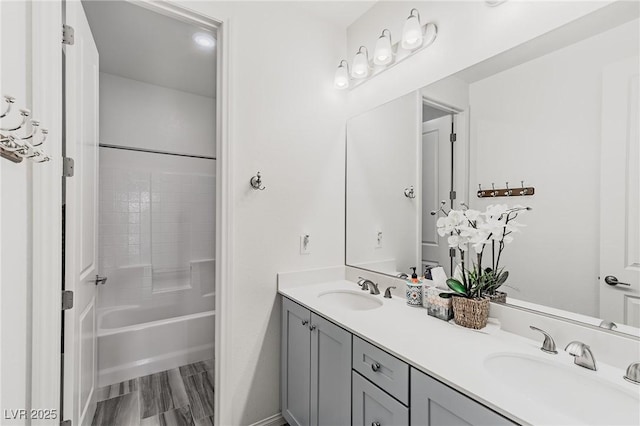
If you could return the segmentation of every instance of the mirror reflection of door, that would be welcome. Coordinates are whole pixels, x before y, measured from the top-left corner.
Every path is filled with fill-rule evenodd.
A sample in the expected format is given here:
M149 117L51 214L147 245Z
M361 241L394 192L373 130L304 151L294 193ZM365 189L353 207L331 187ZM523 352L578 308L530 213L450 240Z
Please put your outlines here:
M422 210L421 214L422 224L421 253L423 270L429 266L443 266L449 274L451 270L449 251L446 237L440 237L436 229L436 223L438 216L430 213L439 209L441 201L446 201L446 206L450 207L451 176L452 166L452 144L449 138L452 132L453 118L452 112L444 110L425 100L423 104L422 131Z
M629 326L640 327L640 146L639 139L640 123L639 94L639 58L635 56L609 65L603 71L602 129L600 235L600 317L619 323L619 327Z

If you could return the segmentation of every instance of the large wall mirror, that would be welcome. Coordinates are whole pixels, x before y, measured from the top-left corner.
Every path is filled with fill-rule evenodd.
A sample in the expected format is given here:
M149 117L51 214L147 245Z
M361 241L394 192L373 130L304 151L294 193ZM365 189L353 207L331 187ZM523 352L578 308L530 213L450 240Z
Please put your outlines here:
M638 104L640 89L640 27L637 4L612 5L569 25L353 118L347 123L346 265L395 276L410 272L409 268L442 265L449 275L459 260L451 257L446 238L436 233L436 218L429 213L441 207L459 209L462 204L483 212L490 205L526 206L533 208L517 219L524 225L504 251L501 263L510 274L504 288L508 304L602 327L614 327L614 331L640 336L640 110ZM478 187L491 192L493 186L520 192L522 186L535 188L534 195L479 198Z

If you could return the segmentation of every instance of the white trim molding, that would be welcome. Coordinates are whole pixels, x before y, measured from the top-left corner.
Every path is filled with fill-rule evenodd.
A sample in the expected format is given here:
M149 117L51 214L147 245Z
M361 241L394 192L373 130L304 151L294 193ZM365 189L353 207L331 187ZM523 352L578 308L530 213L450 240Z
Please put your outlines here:
M273 415L262 420L252 424L252 425L249 426L281 426L287 424L286 420L284 418L281 414L282 413L278 413Z
M33 229L32 236L32 259L31 384L31 408L58 409L60 405L61 354L60 349L61 317L62 245L62 149L62 62L60 38L62 23L61 1L46 2L33 2L31 6L32 38L32 109L49 130L45 148L52 160L32 168L33 187L31 217ZM32 419L32 424L45 424L39 422Z

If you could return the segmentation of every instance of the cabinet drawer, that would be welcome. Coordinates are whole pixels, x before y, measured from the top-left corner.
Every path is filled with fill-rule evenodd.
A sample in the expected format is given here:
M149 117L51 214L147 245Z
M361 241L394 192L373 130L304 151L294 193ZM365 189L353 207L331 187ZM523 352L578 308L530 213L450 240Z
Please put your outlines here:
M356 372L352 372L353 377L352 416L352 426L405 426L409 424L409 409L375 386Z
M369 380L406 405L409 405L409 365L382 350L355 336L353 337L353 368Z

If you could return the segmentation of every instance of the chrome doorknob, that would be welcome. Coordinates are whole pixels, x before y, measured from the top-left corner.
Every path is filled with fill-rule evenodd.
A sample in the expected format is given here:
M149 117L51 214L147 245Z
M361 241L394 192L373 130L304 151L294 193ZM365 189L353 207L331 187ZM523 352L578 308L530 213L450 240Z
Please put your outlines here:
M612 275L604 277L605 283L611 286L621 285L626 286L631 286L631 284L618 281L618 279L614 276L610 276Z
M371 364L371 367L372 371L376 372L380 369L381 365L379 363L375 362Z

